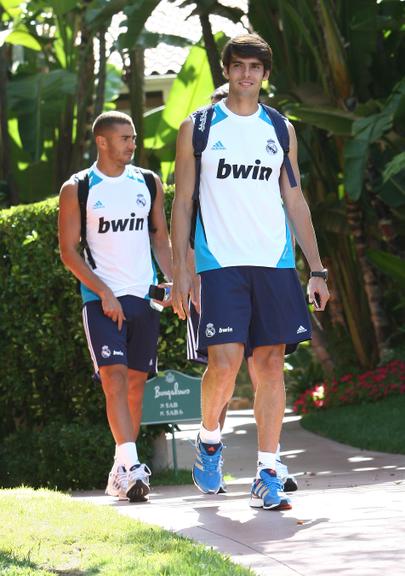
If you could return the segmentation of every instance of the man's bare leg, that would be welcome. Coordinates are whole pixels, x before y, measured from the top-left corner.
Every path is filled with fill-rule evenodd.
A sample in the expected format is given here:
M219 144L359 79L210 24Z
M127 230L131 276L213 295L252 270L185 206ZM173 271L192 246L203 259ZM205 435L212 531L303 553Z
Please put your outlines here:
M218 493L222 484L222 447L219 420L224 407L229 401L233 393L236 378L243 356L243 345L238 343L230 343L228 344L210 346L208 350L208 365L202 380L202 421L196 448L196 458L193 468L193 480L197 487L204 493Z
M257 387L254 406L254 412L257 425L258 439L258 448L260 452L276 453L280 435L285 408L284 367L284 360L285 344L280 345L259 347L254 350L253 355L254 368L257 378Z

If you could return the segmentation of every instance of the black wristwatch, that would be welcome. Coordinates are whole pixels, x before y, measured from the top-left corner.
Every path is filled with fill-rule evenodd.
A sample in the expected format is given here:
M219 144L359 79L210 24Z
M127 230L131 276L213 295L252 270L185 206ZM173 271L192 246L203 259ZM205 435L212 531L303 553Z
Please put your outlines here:
M321 271L311 271L310 273L310 277L318 277L323 278L326 283L328 279L328 271L326 268Z

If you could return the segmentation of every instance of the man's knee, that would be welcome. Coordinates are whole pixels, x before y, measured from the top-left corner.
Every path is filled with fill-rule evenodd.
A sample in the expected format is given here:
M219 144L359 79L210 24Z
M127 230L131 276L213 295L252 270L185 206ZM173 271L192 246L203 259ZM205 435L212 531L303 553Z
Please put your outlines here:
M106 397L113 398L118 397L123 394L126 394L128 389L128 379L126 366L117 365L100 368L100 374L103 390Z
M239 360L229 356L223 356L217 355L214 357L209 358L208 369L218 382L227 381L235 379L239 369L240 365L240 361Z
M261 347L254 350L253 355L254 370L258 377L268 374L276 374L283 375L284 363L285 345L283 344L271 346Z
M128 396L135 399L142 399L144 392L145 383L147 378L147 373L130 371L128 373Z

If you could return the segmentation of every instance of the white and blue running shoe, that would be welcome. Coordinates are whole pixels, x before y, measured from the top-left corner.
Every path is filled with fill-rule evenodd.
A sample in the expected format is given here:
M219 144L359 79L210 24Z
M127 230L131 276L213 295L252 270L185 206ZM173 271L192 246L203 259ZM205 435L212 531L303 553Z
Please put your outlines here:
M277 475L280 479L283 484L283 488L284 492L293 492L298 490L298 483L295 477L289 474L287 466L280 461L281 460L276 460L276 469Z
M257 478L255 478L252 484L250 506L256 508L279 510L287 510L292 508L290 500L285 494L283 490L283 485L281 481L278 477L276 471L271 469L261 469Z
M215 444L209 444L201 442L198 435L195 446L196 452L196 459L192 471L192 475L194 483L201 492L206 493L217 494L221 488L222 478L222 452L223 446L222 442Z

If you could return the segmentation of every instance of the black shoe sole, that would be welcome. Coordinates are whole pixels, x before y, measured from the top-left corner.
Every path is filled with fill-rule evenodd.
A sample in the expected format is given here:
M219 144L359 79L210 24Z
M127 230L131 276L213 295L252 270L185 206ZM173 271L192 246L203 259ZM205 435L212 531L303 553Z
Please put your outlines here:
M150 491L149 486L145 485L141 480L137 480L135 484L128 490L126 494L130 502L144 502L148 500L148 495Z
M293 492L298 490L298 485L292 478L288 477L285 482L283 486L283 491L286 492Z

